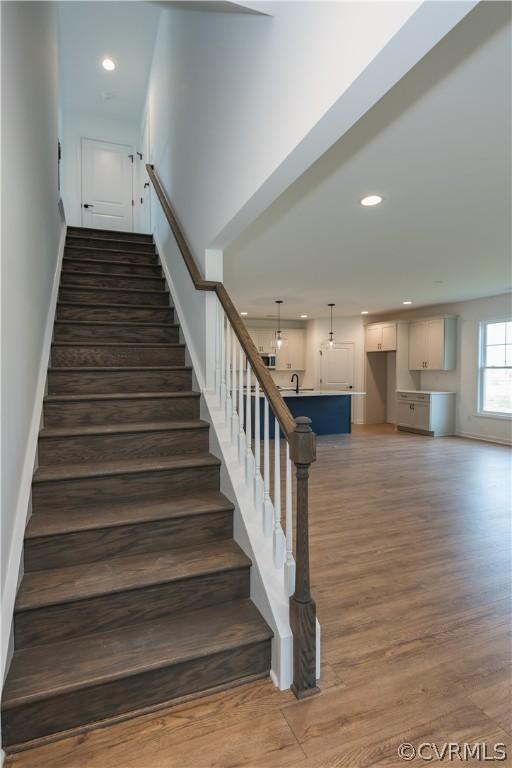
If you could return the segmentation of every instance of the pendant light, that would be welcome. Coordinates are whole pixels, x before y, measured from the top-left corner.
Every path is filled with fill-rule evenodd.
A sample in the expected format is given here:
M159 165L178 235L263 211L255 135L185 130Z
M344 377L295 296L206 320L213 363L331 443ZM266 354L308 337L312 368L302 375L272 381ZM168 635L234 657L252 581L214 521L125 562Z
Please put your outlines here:
M276 335L276 341L277 349L281 349L283 342L282 334L280 324L281 326L280 320L280 316L281 304L284 302L281 300L276 300L275 303L277 304L278 312L278 321Z
M333 303L329 303L328 305L330 309L330 324L329 341L328 339L329 344L329 348L332 349L334 345L333 322L333 307L336 305Z

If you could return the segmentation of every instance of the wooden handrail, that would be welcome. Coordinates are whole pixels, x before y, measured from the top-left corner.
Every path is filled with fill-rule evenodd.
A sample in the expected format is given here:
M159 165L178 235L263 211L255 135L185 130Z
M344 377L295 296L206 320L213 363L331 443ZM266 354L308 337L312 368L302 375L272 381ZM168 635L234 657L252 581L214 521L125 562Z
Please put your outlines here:
M215 292L238 339L255 375L258 379L261 386L288 442L293 443L296 423L268 370L264 365L253 341L247 329L222 282L205 280L201 273L179 224L170 202L153 165L147 164L146 168L149 176L175 238L195 288L201 291L211 291Z
M318 692L316 681L316 607L310 591L309 556L308 490L309 468L316 458L316 437L310 428L311 420L305 417L294 419L256 348L225 287L221 282L205 280L194 258L166 193L153 165L147 164L146 169L175 238L194 286L197 290L215 292L229 322L264 393L289 445L289 455L296 468L297 489L296 562L295 592L290 599L290 623L293 635L293 681L292 690L299 699Z

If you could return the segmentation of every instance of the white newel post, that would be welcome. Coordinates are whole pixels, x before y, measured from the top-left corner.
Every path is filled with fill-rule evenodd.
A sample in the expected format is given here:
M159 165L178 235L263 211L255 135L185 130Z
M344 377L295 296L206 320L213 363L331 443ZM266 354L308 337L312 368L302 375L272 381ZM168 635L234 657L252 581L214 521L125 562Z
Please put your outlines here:
M261 473L261 468L260 464L261 460L260 429L260 385L257 378L255 384L254 422L254 451L255 461L254 484L254 496L256 512L261 513L262 509L264 495L263 480Z
M273 536L273 543L274 563L277 568L283 566L285 547L284 536L281 524L281 485L280 462L280 426L277 418L275 418L274 431L275 431L274 444L274 513Z
M252 407L251 409L252 397L251 387L252 379L252 370L249 362L247 359L246 378L246 408L245 415L246 427L245 431L246 435L246 454L245 459L246 479L246 483L251 486L253 484L254 474L254 460L252 450Z
M245 463L245 442L244 419L244 354L241 343L239 346L239 395L238 404L239 424L238 447L239 461L241 464Z
M292 490L292 463L290 459L289 445L286 441L286 557L284 575L285 573L285 587L288 595L291 596L295 590L295 561L293 557L293 535Z
M273 508L270 493L270 478L269 435L269 405L266 396L264 398L264 493L263 516L263 530L266 537L272 536L273 514Z

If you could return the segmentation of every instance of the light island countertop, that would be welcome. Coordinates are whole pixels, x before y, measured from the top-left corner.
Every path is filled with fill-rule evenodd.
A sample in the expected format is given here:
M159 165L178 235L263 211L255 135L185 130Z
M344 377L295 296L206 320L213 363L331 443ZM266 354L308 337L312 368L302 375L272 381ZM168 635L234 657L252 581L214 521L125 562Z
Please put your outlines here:
M330 390L300 389L298 393L293 389L280 389L280 394L286 398L297 397L338 396L343 396L366 395L366 392L356 391L352 390L334 391ZM260 397L264 397L264 393L260 390ZM254 394L253 390L252 394Z
M414 394L424 394L429 395L434 394L440 394L444 395L453 394L457 393L453 391L425 390L417 390L397 389L395 393Z

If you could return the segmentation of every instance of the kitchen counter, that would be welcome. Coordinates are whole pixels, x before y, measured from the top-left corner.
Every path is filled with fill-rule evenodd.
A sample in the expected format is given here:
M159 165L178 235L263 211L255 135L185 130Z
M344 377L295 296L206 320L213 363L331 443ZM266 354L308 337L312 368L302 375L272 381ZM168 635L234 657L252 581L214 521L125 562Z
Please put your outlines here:
M439 394L443 395L456 394L456 392L452 391L416 390L396 389L396 394L401 392L405 394L427 394L425 395Z
M358 392L351 390L341 391L319 390L301 390L297 393L294 389L281 389L280 392L286 403L293 417L305 416L311 419L312 430L318 435L331 434L346 434L351 432L351 396L358 395L365 395L365 392ZM269 436L273 440L275 420L271 414L269 426ZM264 425L264 409L260 406L260 434L263 435ZM251 410L254 429L254 404ZM255 400L255 395L253 391L251 399ZM264 395L260 391L260 400Z
M294 389L281 389L280 392L282 396L286 399L290 397L302 397L331 396L345 396L366 395L366 392L362 392L350 390L339 391L317 390L309 390L307 389L301 390L297 393Z

